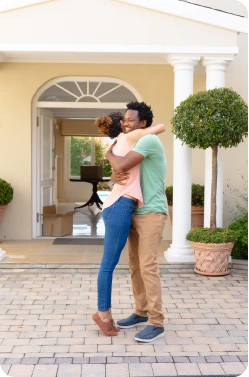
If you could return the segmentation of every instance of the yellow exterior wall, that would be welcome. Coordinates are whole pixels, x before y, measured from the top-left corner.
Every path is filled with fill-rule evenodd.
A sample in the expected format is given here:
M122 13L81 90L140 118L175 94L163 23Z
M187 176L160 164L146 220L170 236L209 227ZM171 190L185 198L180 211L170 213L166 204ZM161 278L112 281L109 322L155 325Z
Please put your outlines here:
M168 65L119 65L77 64L53 64L5 63L1 65L0 78L1 95L0 100L0 117L1 121L0 134L0 176L11 183L15 189L14 199L7 210L0 228L0 239L31 239L31 185L32 181L31 172L31 150L32 146L31 121L31 107L32 99L37 90L46 82L55 77L76 75L81 76L98 76L119 78L129 83L139 92L144 101L151 105L155 114L155 122L164 122L168 125L173 109L173 68ZM172 182L172 165L170 161L172 153L172 137L169 127L162 139L168 158L168 181Z
M17 63L3 63L0 70L0 86L1 90L0 99L0 177L10 182L14 188L14 199L7 210L0 228L0 239L31 239L31 201L32 187L31 164L32 135L31 128L31 106L33 96L44 83L56 77L69 76L75 75L85 77L91 76L114 77L125 81L136 89L144 101L151 105L155 115L155 122L165 122L169 129L160 137L165 149L168 162L167 185L172 184L173 164L173 136L170 130L170 121L173 111L173 101L174 81L173 68L169 65L135 65L81 64L51 64ZM194 150L193 155L193 183L203 183L204 177L204 151ZM247 147L245 143L232 151L226 151L226 166L236 161L239 166L241 161L245 161L247 154L246 149ZM205 90L205 77L203 73L195 76L194 91ZM170 224L166 228L165 238L170 238ZM224 183L231 175L226 167ZM242 171L246 176L246 169L243 165Z

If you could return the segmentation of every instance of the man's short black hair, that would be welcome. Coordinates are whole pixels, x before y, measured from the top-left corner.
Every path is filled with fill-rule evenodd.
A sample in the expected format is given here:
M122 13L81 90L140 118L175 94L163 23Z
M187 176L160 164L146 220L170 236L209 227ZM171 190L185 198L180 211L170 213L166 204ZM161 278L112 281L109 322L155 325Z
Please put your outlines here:
M126 105L128 111L129 110L137 110L140 121L146 120L146 127L147 127L151 126L153 119L154 116L150 106L144 103L146 102L141 102L133 101L135 102L131 102Z

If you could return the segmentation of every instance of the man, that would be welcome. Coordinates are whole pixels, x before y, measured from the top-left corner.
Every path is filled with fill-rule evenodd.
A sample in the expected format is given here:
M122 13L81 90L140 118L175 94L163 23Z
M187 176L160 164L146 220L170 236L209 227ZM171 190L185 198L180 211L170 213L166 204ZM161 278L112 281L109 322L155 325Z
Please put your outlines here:
M115 171L111 179L117 183L122 183L126 175L120 174L126 172L133 167L140 163L140 181L143 194L144 204L143 208L137 208L132 216L132 225L130 230L128 243L129 259L129 265L131 272L132 285L135 302L135 312L129 317L123 320L116 322L120 328L130 328L139 325L148 324L145 328L135 335L135 339L142 342L149 342L165 335L164 326L164 317L162 309L162 300L160 276L157 260L158 249L162 238L162 234L166 221L168 210L167 201L165 192L166 159L163 147L159 139L156 135L147 135L140 139L134 148L124 157L115 156L112 152L112 146L106 154L106 156ZM148 127L152 125L153 115L151 107L142 102L132 102L127 104L127 108L123 122L123 127L130 131L135 129Z

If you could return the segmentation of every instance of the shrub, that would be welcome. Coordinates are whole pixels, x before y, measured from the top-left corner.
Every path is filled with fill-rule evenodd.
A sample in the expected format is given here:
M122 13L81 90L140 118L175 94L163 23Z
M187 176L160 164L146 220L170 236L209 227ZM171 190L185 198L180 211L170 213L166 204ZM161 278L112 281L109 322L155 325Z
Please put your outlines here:
M12 187L9 183L2 179L0 179L0 205L6 205L12 201L13 197L13 192L14 192Z
M165 191L167 199L168 205L173 205L173 186L168 186Z
M204 207L204 186L202 185L196 184L192 184L192 194L191 205L193 206ZM168 203L169 205L173 205L173 186L168 186L165 191L167 198Z
M237 239L235 243L231 254L232 258L237 259L248 259L248 212L247 214L231 224L228 228L233 231L236 235Z
M218 228L217 227L215 231L213 231L212 232L210 228L194 228L187 234L186 239L190 241L196 242L207 243L224 243L233 242L237 239L237 235L234 231L227 228Z

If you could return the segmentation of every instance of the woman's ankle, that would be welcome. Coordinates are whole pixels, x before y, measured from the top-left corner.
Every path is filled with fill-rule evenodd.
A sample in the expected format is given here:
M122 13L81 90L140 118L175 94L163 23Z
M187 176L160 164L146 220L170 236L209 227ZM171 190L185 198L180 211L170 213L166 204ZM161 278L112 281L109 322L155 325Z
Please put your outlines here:
M109 310L107 311L98 311L99 317L100 317L102 321L107 322L111 319L112 319L112 317L110 312Z

